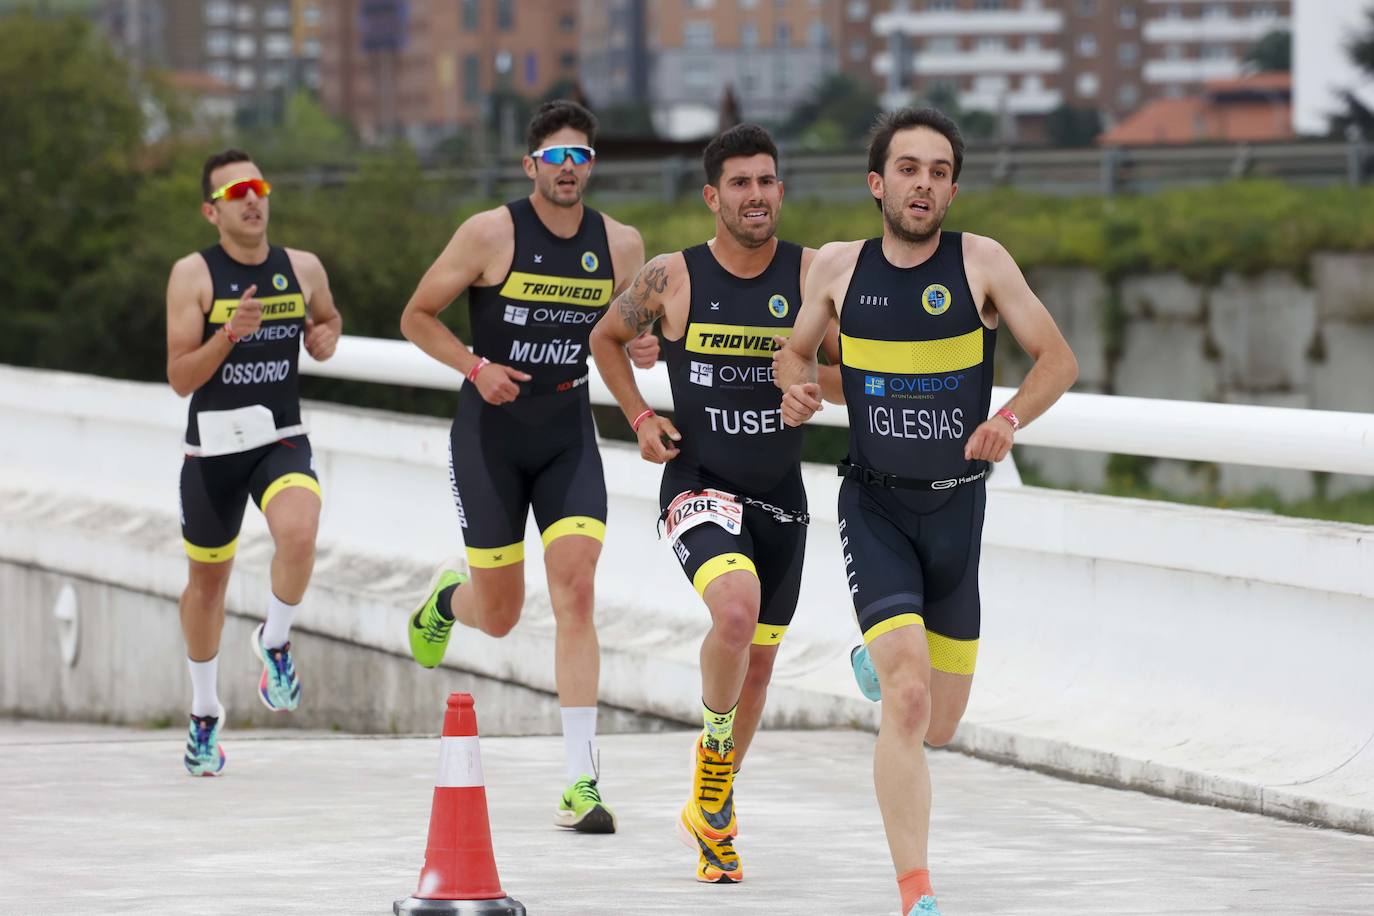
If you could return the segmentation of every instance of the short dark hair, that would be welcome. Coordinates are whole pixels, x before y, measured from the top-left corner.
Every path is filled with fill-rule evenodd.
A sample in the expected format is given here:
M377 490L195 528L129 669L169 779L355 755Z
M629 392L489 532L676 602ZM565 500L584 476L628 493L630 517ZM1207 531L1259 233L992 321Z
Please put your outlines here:
M736 125L724 131L711 140L703 152L703 164L708 185L718 185L723 171L724 163L730 158L763 154L771 156L776 167L778 159L778 150L768 131L762 127L755 124L744 123Z
M883 174L892 138L899 131L919 127L927 127L943 135L950 142L953 153L953 167L952 180L957 182L960 174L965 148L965 143L957 124L949 117L936 108L903 108L880 114L876 120L870 135L868 154L869 171Z
M211 187L211 174L217 169L225 165L240 162L251 162L252 160L249 154L241 150L235 149L229 149L222 152L208 157L203 166L201 183L202 187L203 200L209 203L211 195L215 189Z
M585 134L590 145L595 146L598 121L591 111L577 102L565 99L559 99L546 102L539 106L532 117L527 128L526 138L528 153L540 148L546 138L564 127L570 127Z

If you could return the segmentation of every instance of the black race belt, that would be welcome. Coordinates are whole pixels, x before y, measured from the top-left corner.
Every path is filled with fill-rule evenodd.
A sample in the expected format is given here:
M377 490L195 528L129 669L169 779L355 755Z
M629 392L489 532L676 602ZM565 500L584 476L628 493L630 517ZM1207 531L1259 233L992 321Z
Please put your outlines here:
M937 492L953 489L985 479L992 473L992 466L984 461L981 470L968 475L942 479L928 479L908 478L881 472L853 464L847 461L842 461L837 464L838 475L868 485L891 489L900 489Z

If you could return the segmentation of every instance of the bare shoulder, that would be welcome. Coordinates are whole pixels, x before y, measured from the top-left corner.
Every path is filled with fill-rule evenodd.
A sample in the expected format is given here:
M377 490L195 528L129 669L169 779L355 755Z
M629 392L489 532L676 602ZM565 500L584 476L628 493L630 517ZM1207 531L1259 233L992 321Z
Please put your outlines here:
M681 251L658 254L646 262L639 272L636 281L644 284L658 294L676 287L686 280L688 274L685 259Z
M624 246L637 246L642 248L643 244L642 236L638 229L628 224L621 222L602 212L608 243L612 248Z
M989 237L965 231L962 235L962 248L966 264L971 264L986 270L999 266L1003 266L1012 261L1011 255L1001 243Z
M817 250L811 266L814 276L818 279L834 279L844 274L853 268L857 261L859 253L863 246L864 240L830 242L823 245Z
M504 204L471 215L461 223L455 233L455 237L460 237L467 241L491 243L502 241L514 241L514 223L509 209Z
M199 252L192 252L175 261L170 272L168 285L169 295L173 293L179 296L195 295L199 298L208 296L213 288L209 268L204 258Z
M319 277L324 275L323 263L315 253L301 249L285 248L286 252L293 268L299 276Z

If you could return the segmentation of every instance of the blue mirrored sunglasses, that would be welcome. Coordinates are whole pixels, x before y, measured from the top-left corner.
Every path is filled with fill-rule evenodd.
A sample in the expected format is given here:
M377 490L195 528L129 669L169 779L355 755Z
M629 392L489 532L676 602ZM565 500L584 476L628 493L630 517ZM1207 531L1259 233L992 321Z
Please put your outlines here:
M561 165L570 158L574 165L582 165L587 163L595 157L595 152L593 148L587 146L571 145L558 145L541 148L530 153L531 158L553 165Z

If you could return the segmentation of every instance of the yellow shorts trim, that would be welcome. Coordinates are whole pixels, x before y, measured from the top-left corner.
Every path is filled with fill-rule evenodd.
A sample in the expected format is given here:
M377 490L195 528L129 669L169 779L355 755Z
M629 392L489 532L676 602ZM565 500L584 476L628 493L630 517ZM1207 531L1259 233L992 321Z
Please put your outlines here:
M524 561L524 545L522 541L502 547L494 548L482 548L466 547L466 554L470 568L497 568L515 564Z
M321 489L316 479L307 474L296 472L292 472L279 477L265 489L260 502L260 509L264 511L272 499L285 489L297 487L309 490L322 499Z
M779 644L789 627L759 623L756 627L756 631L751 645L768 646Z
M924 621L921 615L914 613L903 613L884 620L871 627L862 634L866 646L878 637L893 630L908 626L919 626L924 627Z
M197 562L214 564L227 562L235 556L237 544L237 537L224 546L209 548L198 546L183 538L183 542L186 553L190 559Z
M927 639L932 668L951 674L962 675L970 675L974 672L979 640L959 640L944 636L927 630Z
M693 577L693 585L698 594L703 594L706 588L717 578L726 573L739 570L746 570L757 578L757 570L752 560L747 556L741 553L726 553L711 558L702 564Z
M579 535L593 538L599 542L604 542L605 528L604 522L595 518L583 516L569 516L556 521L542 531L542 543L546 547L555 539L570 535Z

